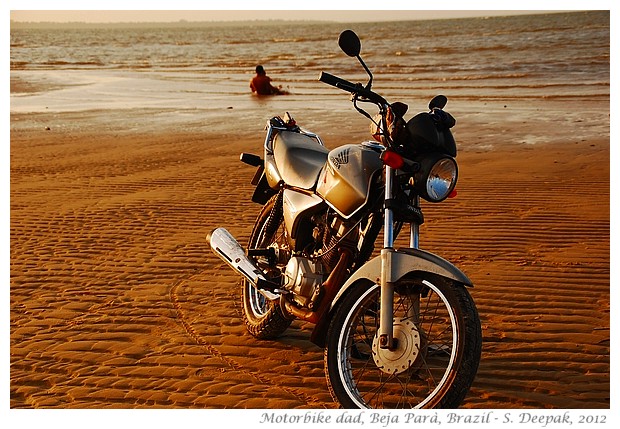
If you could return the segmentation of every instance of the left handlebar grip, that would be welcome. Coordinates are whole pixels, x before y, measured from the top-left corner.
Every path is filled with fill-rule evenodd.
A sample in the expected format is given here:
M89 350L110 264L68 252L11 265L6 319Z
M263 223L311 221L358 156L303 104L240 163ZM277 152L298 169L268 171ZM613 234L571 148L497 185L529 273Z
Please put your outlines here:
M379 104L387 104L386 100L378 94L370 90L365 88L360 84L356 84L325 72L320 73L319 80L342 90L365 97L369 101Z
M325 72L321 72L319 79L320 81L328 84L348 92L360 92L360 86L346 80L330 74Z

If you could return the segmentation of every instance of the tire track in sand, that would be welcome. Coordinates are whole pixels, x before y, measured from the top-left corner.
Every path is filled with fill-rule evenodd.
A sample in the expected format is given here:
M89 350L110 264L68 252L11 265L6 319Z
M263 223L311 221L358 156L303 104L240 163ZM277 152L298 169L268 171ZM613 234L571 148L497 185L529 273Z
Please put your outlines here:
M202 335L197 330L188 319L179 298L179 291L184 283L189 279L177 280L171 287L169 294L170 299L176 311L178 320L181 324L188 335L198 344L205 348L209 354L218 358L231 369L248 376L255 380L261 384L277 388L287 393L296 398L306 406L313 408L321 406L320 401L304 393L299 389L294 389L278 383L277 381L256 371L249 370L242 364L235 359L225 354L212 344Z

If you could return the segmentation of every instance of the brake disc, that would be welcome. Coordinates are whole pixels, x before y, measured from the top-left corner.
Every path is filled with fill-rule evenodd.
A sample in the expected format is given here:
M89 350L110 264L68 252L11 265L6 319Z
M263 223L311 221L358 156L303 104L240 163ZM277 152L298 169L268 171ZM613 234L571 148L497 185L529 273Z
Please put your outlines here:
M373 358L376 365L384 372L390 374L399 374L410 368L415 362L420 352L421 344L421 336L415 324L409 320L402 320L393 324L393 335L396 344L394 349L384 349L379 346L379 340L376 334L373 340L372 347Z

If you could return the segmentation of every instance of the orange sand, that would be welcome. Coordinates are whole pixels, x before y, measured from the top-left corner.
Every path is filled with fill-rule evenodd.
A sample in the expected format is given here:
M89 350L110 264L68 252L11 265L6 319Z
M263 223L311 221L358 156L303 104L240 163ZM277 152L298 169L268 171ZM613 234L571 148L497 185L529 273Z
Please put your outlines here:
M259 341L247 334L241 321L238 278L210 252L204 236L215 226L225 226L245 243L259 207L249 200L253 170L237 161L241 151L260 152L263 136L237 139L185 130L118 131L101 126L57 127L58 116L35 116L36 127L12 127L25 118L12 117L10 179L10 407L24 408L335 408L324 379L322 350L309 341L310 327L296 322L278 341ZM465 150L459 154L460 176L457 199L435 206L425 205L426 224L422 228L422 247L452 261L471 277L476 285L472 292L482 319L484 341L482 359L476 380L462 407L467 408L610 408L610 207L609 138L572 139L564 127L560 142L534 145L511 145L489 152ZM484 131L514 136L533 133L526 124L493 130L493 123ZM68 121L80 121L80 114L72 114ZM537 132L553 133L552 127Z

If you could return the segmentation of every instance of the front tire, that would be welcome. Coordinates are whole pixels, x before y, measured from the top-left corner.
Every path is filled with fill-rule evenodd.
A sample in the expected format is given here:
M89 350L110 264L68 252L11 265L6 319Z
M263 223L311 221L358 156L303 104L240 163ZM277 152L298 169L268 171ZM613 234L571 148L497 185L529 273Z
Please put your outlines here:
M278 300L272 301L268 300L247 281L243 280L242 285L243 319L247 329L252 335L260 339L273 339L282 334L290 325L292 321L283 314ZM277 194L269 200L262 209L257 218L249 240L249 249L266 248L271 245L281 248L287 248L282 212L281 199ZM275 271L279 269L271 267Z
M365 279L353 285L339 303L328 330L327 345L324 354L327 382L333 397L345 408L456 408L462 402L474 379L480 361L482 338L479 317L473 301L466 288L437 278L399 281L395 286L394 307L394 337L397 341L394 350L381 349L378 344L380 286Z

